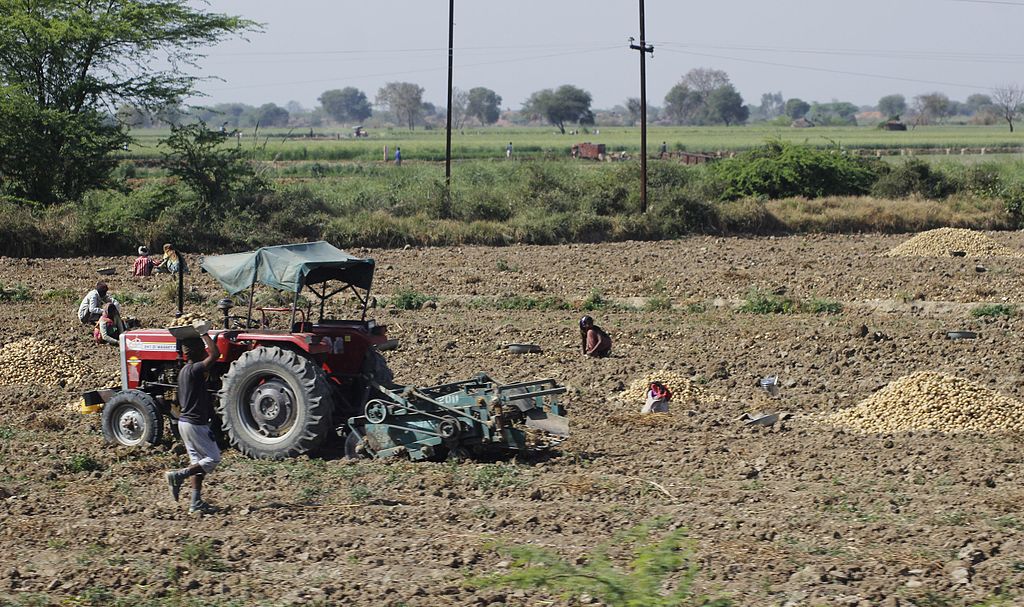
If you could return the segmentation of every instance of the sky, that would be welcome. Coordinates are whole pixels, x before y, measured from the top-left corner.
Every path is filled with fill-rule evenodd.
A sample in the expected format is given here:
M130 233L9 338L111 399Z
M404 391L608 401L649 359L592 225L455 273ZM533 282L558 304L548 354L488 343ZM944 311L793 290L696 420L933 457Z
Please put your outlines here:
M871 106L886 94L915 95L939 91L956 100L1008 83L1024 84L1024 49L1019 32L1024 20L1024 0L645 0L646 39L656 50L647 63L647 92L650 105L662 105L665 94L689 70L698 66L726 71L746 102L757 104L764 92L782 92L784 97L824 102L838 100ZM424 100L445 107L447 79L448 3L443 0L208 0L188 0L194 6L260 21L263 30L207 48L198 75L221 78L199 84L206 97L191 103L241 102L255 105L295 101L310 109L324 90L355 86L371 99L387 81L411 81L425 88ZM535 91L571 83L592 93L594 109L610 108L639 95L639 52L628 49L629 37L639 38L639 0L455 0L454 86L466 90L478 86L489 87L503 97L502 108L516 109Z

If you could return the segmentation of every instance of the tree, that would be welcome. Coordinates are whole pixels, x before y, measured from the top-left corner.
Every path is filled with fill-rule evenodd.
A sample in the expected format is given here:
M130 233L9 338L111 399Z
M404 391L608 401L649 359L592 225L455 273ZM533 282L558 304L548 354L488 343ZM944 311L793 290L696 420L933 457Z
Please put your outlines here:
M553 125L557 126L562 134L565 134L564 122L576 122L580 124L593 124L593 114L590 108L592 98L588 92L572 85L562 85L556 90L546 89L533 93L523 106L524 112L545 118Z
M697 94L704 103L711 94L715 90L730 84L730 80L727 73L721 70L705 68L693 68L682 79L682 83L687 85L689 89Z
M318 99L325 112L334 120L341 123L350 122L361 122L372 115L372 108L365 94L353 86L344 88L325 91Z
M398 124L406 124L409 129L414 130L416 121L421 117L423 110L423 103L422 96L425 89L413 83L403 82L390 82L378 90L375 103L385 111L390 111L394 113Z
M807 115L809 120L816 124L829 125L856 125L856 120L855 116L859 110L857 106L849 102L834 101L827 103L813 103Z
M707 100L708 117L714 122L724 122L726 126L733 124L740 124L746 121L749 116L749 108L743 104L743 99L731 84L727 84L712 91Z
M779 116L783 115L785 109L785 105L781 91L776 93L763 93L761 99L760 112L763 119L767 120L771 120Z
M628 114L629 125L631 126L636 124L640 120L641 114L641 100L638 98L628 98L626 102L625 108Z
M264 186L240 147L223 145L232 135L218 130L210 130L203 121L179 127L171 126L171 135L160 141L159 145L169 147L170 151L163 153L162 164L173 175L177 177L196 193L200 203L195 219L200 223L223 216L234 192L245 189L260 188Z
M907 109L907 105L905 97L900 94L892 94L880 98L878 102L878 111L884 116L888 118L895 118L905 113Z
M1014 130L1013 123L1016 117L1022 110L1022 104L1024 104L1024 88L1013 84L999 85L991 90L993 91L992 98L993 104L998 110L1002 118L1007 121L1011 134Z
M467 116L475 118L482 124L487 125L496 123L500 116L500 106L502 102L502 97L498 95L492 90L485 87L473 87L468 93L468 99L466 111Z
M965 104L967 111L971 114L976 114L985 110L994 105L992 98L989 95L976 93L967 97Z
M281 107L273 103L268 103L259 107L256 111L255 117L259 125L265 127L282 127L288 125L290 115L288 111Z
M784 113L793 120L798 120L805 117L811 108L810 104L798 98L792 98L786 101Z
M202 56L196 49L257 26L238 17L196 10L185 0L0 0L0 139L5 143L0 153L4 165L18 165L18 171L1 170L3 190L46 204L79 198L87 190L108 185L114 164L109 161L110 153L124 145L126 137L121 128L103 118L125 103L146 110L159 109L196 93L197 77L183 74L177 66L194 65Z
M665 112L674 123L681 124L691 122L702 105L702 101L698 93L691 91L687 84L680 82L671 88L665 97Z
M916 111L918 115L917 124L925 124L933 120L937 121L941 121L948 115L950 108L950 100L944 93L938 92L920 95L914 98Z

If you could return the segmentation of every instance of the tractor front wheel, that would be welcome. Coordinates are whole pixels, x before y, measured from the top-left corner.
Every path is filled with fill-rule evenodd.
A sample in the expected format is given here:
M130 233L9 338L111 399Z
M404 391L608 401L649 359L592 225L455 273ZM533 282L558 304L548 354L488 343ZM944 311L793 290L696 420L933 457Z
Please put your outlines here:
M312 361L293 351L275 347L261 347L244 353L233 363L223 378L218 407L223 428L233 445L247 456L263 459L280 459L301 455L318 447L330 432L333 403L328 382L321 368Z
M104 405L102 413L102 429L104 437L108 442L131 447L147 444L155 444L159 442L163 432L163 418L153 397L147 393L137 390L128 390L117 393Z

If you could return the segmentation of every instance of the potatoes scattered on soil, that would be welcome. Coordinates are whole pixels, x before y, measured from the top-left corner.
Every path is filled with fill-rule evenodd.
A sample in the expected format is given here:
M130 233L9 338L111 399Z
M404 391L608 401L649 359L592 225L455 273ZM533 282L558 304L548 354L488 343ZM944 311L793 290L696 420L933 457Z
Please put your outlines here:
M900 432L918 430L934 430L948 432L976 431L981 432L1024 432L1024 403L1007 397L993 390L968 380L937 372L918 372L894 381L854 407L831 415L827 419L830 424L865 432Z
M9 343L0 349L0 386L28 386L35 385L80 387L86 385L97 375L96 371L78 359L70 355L56 345L32 338L28 338Z
M895 257L917 256L922 257L948 257L959 251L970 257L1023 257L1022 253L1006 247L996 242L983 233L967 229L955 228L941 228L920 233L889 251L886 256Z
M694 404L718 400L714 395L682 374L677 372L666 370L651 372L631 383L624 391L617 395L616 400L621 400L636 405L638 410L645 403L648 387L651 382L658 381L667 386L672 393L672 403L687 403Z

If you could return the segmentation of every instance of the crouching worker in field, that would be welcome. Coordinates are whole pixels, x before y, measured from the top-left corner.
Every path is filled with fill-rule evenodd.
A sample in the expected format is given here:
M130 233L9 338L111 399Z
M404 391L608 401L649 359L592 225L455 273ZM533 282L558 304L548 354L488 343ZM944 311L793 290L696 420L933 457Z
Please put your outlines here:
M119 336L125 331L125 326L122 320L118 309L112 301L103 305L103 312L94 329L94 339L97 344L105 343L120 347Z
M668 387L658 381L650 382L647 392L645 405L641 408L641 414L660 413L667 413L669 409L669 403L672 397L672 394Z
M78 311L78 317L81 322L86 325L95 325L99 320L103 314L103 309L106 304L113 303L116 308L120 309L120 304L112 296L108 296L108 287L107 283L101 281L96 284L96 287L88 292L81 302Z
M585 315L579 321L581 336L581 348L584 355L594 357L606 357L610 355L612 344L611 338L605 331L595 324L593 318Z
M190 459L189 467L164 472L173 500L178 501L181 488L186 479L191 479L191 501L188 513L212 513L218 510L202 500L201 493L204 476L212 471L221 460L221 454L209 424L212 414L211 398L207 388L208 370L219 356L219 351L214 341L208 336L209 324L202 321L197 321L193 324L203 340L186 340L181 346L183 355L187 362L180 372L178 379L178 396L181 412L178 423L178 429Z

